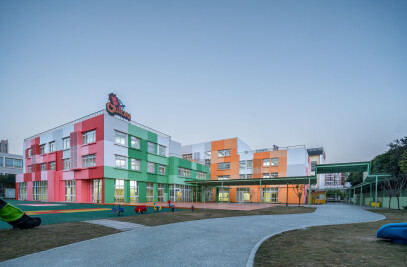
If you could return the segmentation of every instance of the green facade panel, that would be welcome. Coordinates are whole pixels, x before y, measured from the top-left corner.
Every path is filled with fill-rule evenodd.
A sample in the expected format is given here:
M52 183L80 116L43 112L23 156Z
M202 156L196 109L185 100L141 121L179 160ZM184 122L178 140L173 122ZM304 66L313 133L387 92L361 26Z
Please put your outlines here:
M145 202L147 201L146 197L147 189L147 183L145 182L138 182L139 190L139 202Z
M109 179L105 178L104 181L104 197L105 203L113 203L114 201L114 179Z

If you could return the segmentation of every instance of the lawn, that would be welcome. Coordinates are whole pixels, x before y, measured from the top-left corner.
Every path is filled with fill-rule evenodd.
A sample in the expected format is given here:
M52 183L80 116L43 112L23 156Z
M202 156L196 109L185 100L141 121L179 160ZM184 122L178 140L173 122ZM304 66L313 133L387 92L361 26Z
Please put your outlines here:
M61 246L120 232L121 231L98 225L81 222L68 222L65 223L42 225L34 229L26 230L0 229L0 245L1 249L0 258L0 262L29 254L42 251ZM204 219L239 216L289 214L314 212L316 208L300 207L292 207L278 206L276 207L268 208L249 211L200 209L196 210L180 210L173 212L166 212L129 216L130 212L126 212L127 216L119 217L111 217L112 211L109 212L109 219L117 220L136 223L151 226L180 222ZM46 218L50 218L53 216L62 216L63 221L69 220L66 214L48 214ZM73 216L81 216L84 220L88 220L85 216L86 213L81 213ZM95 213L89 213L90 219L94 219ZM30 210L39 209L30 207ZM53 221L59 221L55 217ZM77 207L83 208L82 205Z
M255 257L255 266L362 266L406 266L407 262L407 245L394 244L389 241L376 238L376 232L382 226L389 223L394 223L407 222L407 211L385 210L368 210L386 216L386 219L377 222L311 227L307 229L289 231L272 237L265 241L258 250Z

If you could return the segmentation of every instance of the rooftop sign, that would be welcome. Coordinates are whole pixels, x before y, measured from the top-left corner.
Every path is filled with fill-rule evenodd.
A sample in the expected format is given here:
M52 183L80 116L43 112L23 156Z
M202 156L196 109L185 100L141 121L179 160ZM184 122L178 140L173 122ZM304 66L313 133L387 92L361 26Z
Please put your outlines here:
M109 102L106 103L106 109L108 113L108 114L113 115L111 116L117 115L127 120L131 121L131 114L130 114L125 111L124 112L125 104L124 106L120 99L117 98L116 94L110 93L109 96Z

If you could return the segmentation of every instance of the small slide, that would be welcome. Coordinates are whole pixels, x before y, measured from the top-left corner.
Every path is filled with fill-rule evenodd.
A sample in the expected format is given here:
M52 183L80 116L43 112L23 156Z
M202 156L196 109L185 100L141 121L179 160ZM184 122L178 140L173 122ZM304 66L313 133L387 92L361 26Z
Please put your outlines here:
M383 226L378 230L377 234L377 238L390 239L393 243L402 244L407 244L407 223L392 223Z

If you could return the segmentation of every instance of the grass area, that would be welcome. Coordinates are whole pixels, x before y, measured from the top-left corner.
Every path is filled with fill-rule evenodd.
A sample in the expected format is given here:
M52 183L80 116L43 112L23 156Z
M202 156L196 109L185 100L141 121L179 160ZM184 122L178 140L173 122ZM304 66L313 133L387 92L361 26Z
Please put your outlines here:
M255 266L367 266L405 266L407 262L407 245L394 244L389 241L376 238L377 230L382 226L389 223L396 223L407 222L407 211L385 210L368 210L386 216L386 219L377 222L311 227L307 229L289 231L272 237L265 241L258 250L255 257Z
M3 261L65 245L120 232L114 229L102 226L80 222L72 222L68 223L64 223L48 225L42 225L36 228L28 230L24 230L0 229L0 246L1 250L0 257L0 261ZM188 210L184 210L173 212L164 212L153 214L148 214L113 218L116 220L132 222L149 226L153 226L179 222L206 219L239 216L289 214L314 212L316 208L298 207L275 207L249 211L221 210L198 209L194 211ZM59 216L59 214L54 214L54 216Z

